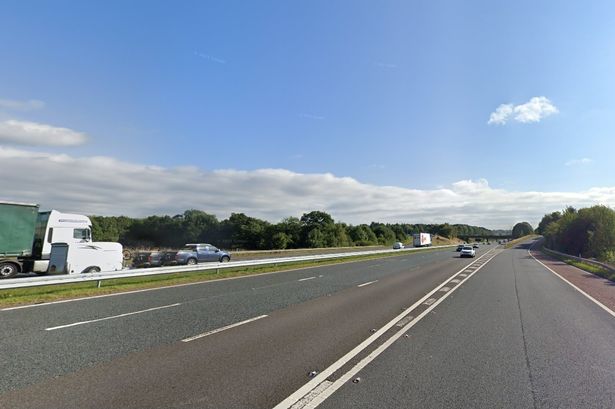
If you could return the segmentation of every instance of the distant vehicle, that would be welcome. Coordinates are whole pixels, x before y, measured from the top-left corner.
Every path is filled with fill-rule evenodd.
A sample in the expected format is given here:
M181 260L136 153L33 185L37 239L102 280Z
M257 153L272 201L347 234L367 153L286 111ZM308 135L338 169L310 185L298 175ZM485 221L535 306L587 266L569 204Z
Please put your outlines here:
M463 249L464 245L462 244L461 244L457 246L456 251L459 252Z
M405 248L404 244L400 242L396 242L395 244L394 242L393 249L403 249Z
M472 247L476 249L476 248L480 248L479 247L478 243L474 243Z
M414 234L413 235L413 246L416 247L420 247L431 246L432 242L430 233L416 233Z
M91 222L89 218L83 215L62 213L56 210L39 212L39 204L31 204L8 202L0 202L0 278L10 278L21 272L34 272L38 274L44 274L48 272L52 243L64 243L70 246L80 244L100 245L102 243L93 243L91 231Z
M184 265L193 265L202 262L228 262L231 258L230 254L217 248L211 244L203 243L199 243L197 244L186 244L184 248L176 253L174 258L175 264Z
M132 259L132 268L140 268L157 267L163 265L163 258L166 252L160 251L148 251L144 252L137 252Z
M460 256L461 258L466 257L475 257L475 251L473 247L468 245L465 246L464 245L460 252Z

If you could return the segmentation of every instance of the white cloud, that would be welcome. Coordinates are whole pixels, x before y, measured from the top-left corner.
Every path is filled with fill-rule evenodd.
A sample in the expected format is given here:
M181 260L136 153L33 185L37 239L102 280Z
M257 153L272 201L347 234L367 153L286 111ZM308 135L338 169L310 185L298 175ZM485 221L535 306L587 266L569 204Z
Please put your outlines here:
M526 123L539 122L544 118L559 112L556 106L547 98L543 96L538 97L533 97L526 103L518 105L508 104L502 104L497 108L495 112L491 113L488 124L502 125L508 122L511 118L520 123Z
M588 158L582 158L580 159L574 159L570 160L565 163L565 166L570 166L585 165L590 164L594 161L592 159Z
M514 106L511 104L501 104L496 110L495 112L491 113L488 124L505 124L508 120L511 115L512 115Z
M44 108L45 104L43 101L37 100L31 100L23 101L4 99L0 99L0 108L21 111L29 111Z
M0 142L23 145L37 146L41 145L52 146L60 146L79 145L84 143L88 139L85 134L66 128L56 127L49 125L26 121L10 120L0 121Z
M154 214L176 214L190 208L198 208L226 219L232 212L243 212L249 215L273 221L289 216L299 216L306 211L321 210L329 212L337 220L355 224L374 221L420 223L465 223L494 228L510 228L518 221L528 221L535 226L545 213L560 209L567 205L581 207L599 204L615 206L615 187L605 187L576 192L517 192L492 188L485 179L457 181L450 186L426 190L367 184L348 177L340 177L329 174L302 174L280 169L263 169L251 171L228 170L206 171L194 167L166 168L124 162L108 157L77 157L30 151L0 146L0 162L2 166L3 200L40 203L43 207L88 214L142 216Z
M201 58L220 64L226 64L227 61L221 58L213 56L199 52L195 51L194 54L195 55Z

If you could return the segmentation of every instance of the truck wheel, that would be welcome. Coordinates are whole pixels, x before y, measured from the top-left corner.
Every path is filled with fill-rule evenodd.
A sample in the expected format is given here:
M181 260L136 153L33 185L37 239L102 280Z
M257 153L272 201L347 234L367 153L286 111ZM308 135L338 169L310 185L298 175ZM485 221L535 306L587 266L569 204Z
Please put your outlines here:
M82 274L86 274L97 273L101 271L102 270L98 267L94 266L93 267L89 267L85 269L82 273Z
M17 266L15 264L7 262L3 262L5 263L0 263L0 278L9 278L13 277L18 274L19 271Z
M193 258L189 258L187 261L187 265L193 265L197 264L197 260Z
M226 256L223 256L220 261L222 263L228 262L230 261L230 257Z

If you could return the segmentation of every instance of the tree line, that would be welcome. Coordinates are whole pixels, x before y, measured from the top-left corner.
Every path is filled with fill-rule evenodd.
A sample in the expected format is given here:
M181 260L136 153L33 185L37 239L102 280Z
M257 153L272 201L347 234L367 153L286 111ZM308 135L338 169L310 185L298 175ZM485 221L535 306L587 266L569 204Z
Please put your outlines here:
M562 212L558 211L547 214L543 217L536 231L545 237L547 247L565 253L586 258L594 258L606 262L615 262L615 211L607 206L597 205L577 210L573 207L567 207Z
M281 249L381 245L389 245L397 241L408 243L414 233L425 232L451 238L460 235L478 237L491 234L490 230L480 227L461 224L388 224L373 222L369 224L352 225L336 222L328 213L321 211L313 211L303 214L300 218L288 217L275 224L240 213L234 213L227 219L221 221L214 215L198 210L191 209L174 216L151 216L142 218L91 216L93 235L96 241L115 241L129 247L152 248L176 248L188 243L208 242L226 249Z

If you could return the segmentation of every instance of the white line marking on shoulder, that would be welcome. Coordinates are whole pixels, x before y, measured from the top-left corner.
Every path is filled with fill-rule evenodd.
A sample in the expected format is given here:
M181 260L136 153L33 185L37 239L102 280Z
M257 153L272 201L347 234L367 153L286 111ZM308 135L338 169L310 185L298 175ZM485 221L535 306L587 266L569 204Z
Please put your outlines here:
M547 266L535 257L533 255L531 252L532 248L536 242L528 249L529 255L536 261L559 278L565 282L589 299L612 316L615 317L615 312L610 309L599 301L594 298L566 279L552 269Z

